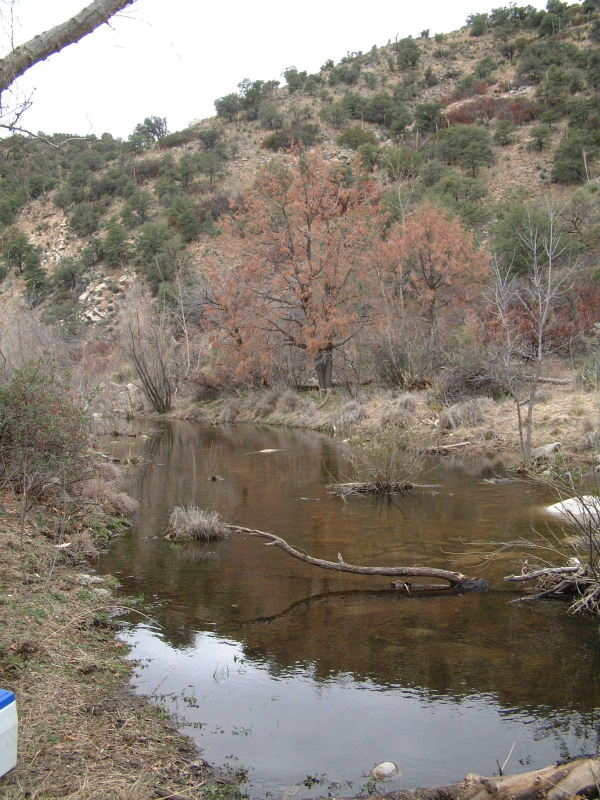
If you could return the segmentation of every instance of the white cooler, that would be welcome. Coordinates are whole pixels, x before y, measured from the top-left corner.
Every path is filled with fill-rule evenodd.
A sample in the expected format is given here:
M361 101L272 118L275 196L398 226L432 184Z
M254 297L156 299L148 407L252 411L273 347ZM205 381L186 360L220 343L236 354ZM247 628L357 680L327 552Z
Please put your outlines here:
M17 760L18 722L15 696L13 692L6 690L0 689L0 777L16 766Z

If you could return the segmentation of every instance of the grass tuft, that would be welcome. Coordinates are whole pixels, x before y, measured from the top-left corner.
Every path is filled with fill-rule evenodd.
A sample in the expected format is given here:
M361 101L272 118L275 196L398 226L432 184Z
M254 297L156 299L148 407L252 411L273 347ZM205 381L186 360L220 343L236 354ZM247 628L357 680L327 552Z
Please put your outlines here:
M169 531L166 537L174 541L207 541L226 537L225 528L218 513L201 509L194 505L186 507L176 506L172 511L169 518Z

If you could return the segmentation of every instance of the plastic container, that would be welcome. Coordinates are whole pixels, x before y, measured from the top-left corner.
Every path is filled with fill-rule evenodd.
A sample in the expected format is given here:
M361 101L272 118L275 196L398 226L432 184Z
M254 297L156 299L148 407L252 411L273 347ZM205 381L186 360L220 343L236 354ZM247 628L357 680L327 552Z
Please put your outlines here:
M15 696L13 692L6 690L0 689L0 777L16 766L17 760L18 722Z

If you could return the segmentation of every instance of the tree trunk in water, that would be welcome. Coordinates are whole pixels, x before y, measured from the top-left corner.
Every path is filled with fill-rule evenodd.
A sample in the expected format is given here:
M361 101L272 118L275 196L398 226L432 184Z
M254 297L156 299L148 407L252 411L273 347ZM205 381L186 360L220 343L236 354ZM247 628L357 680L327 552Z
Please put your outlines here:
M326 391L332 388L333 347L329 347L318 351L315 357L315 369L320 389Z
M529 772L497 777L484 777L469 773L461 782L447 786L416 789L371 795L369 800L564 800L574 797L598 798L600 781L600 759L583 757L574 760Z

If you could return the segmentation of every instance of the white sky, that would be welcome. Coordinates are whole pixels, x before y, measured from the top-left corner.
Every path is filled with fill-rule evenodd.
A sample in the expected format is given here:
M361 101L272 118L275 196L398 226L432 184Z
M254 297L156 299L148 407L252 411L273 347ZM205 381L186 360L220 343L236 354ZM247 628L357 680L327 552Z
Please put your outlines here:
M508 4L508 0L423 0L416 2L394 0L303 0L299 3L270 0L217 2L194 0L137 0L135 4L80 41L30 69L15 85L21 97L33 93L33 104L20 123L31 131L64 132L83 134L108 132L126 138L138 122L151 115L165 116L172 131L214 114L214 99L235 90L242 79L281 79L282 70L292 65L315 73L328 57L337 61L349 51L368 51L373 44L381 45L398 36L416 35L427 27L432 33L452 31L464 25L468 14ZM13 10L13 40L16 45L68 18L87 4L87 0L0 0L3 51L10 50L11 6ZM530 0L538 9L545 6L544 0Z

